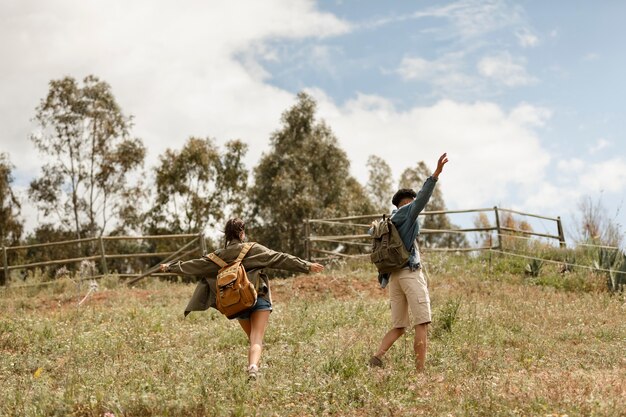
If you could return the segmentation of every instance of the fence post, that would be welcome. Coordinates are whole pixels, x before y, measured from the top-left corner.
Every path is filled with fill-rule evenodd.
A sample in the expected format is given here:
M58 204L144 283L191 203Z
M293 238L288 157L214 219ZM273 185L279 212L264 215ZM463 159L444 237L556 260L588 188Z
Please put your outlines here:
M559 238L560 247L566 247L566 243L565 242L563 229L561 219L559 215L557 218L557 226Z
M106 260L106 256L104 247L103 238L104 237L100 236L99 240L101 259L101 263L102 271L104 275L108 275L108 269Z
M310 237L310 227L309 220L305 218L304 222L305 234L305 256L306 260L310 261L311 259Z
M494 206L495 219L496 223L497 240L497 244L496 248L500 250L502 249L501 230L499 215L497 206Z
M202 231L198 234L199 243L200 243L201 256L204 256L207 252L206 244L204 235Z
M0 285L5 285L9 278L8 262L7 251L5 246L4 245L2 246L3 256L4 276L2 280L0 281Z

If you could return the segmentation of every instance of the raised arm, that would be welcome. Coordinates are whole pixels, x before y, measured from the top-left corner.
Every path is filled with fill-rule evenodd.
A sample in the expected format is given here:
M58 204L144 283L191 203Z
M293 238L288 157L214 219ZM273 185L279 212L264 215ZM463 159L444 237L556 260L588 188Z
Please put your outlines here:
M444 165L448 162L447 153L443 153L440 157L437 164L437 168L429 178L427 178L424 184L418 193L414 201L409 204L409 216L410 221L414 222L419 214L424 209L430 198L434 190L437 180L443 169Z
M443 153L440 157L438 161L436 170L433 172L432 176L436 181L442 172L444 165L448 162L447 153Z

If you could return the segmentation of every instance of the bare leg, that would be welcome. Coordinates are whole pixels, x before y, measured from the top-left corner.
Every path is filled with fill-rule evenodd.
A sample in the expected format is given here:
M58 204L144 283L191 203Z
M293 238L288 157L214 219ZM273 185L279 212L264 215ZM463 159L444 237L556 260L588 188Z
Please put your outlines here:
M416 368L418 372L422 372L424 370L427 348L428 324L415 325L414 348L416 359Z
M381 359L385 354L389 350L396 340L402 336L406 332L405 328L391 328L386 334L383 338L380 345L378 350L375 356Z
M247 319L245 320L237 320L242 328L246 334L249 340L250 340L251 327L250 320L251 319Z
M252 313L250 319L250 331L249 338L250 344L248 358L248 365L258 365L261 356L263 340L270 313L270 311L265 311L257 311Z

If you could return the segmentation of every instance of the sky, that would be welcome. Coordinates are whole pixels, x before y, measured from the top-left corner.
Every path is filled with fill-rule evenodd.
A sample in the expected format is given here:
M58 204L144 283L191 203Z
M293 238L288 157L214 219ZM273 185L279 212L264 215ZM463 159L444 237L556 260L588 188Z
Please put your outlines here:
M294 104L297 92L306 91L318 101L318 116L330 126L351 161L351 173L364 184L367 180L367 156L378 155L391 165L396 182L403 170L424 160L433 170L440 153L447 152L450 160L438 182L450 210L498 206L563 218L565 230L574 235L581 198L602 202L609 217L626 229L626 55L624 51L626 2L461 0L455 1L310 1L306 0L188 1L140 0L133 1L3 0L0 6L0 152L6 152L15 166L13 185L23 199L22 215L29 230L43 220L26 197L27 184L39 174L42 159L27 136L37 128L32 120L36 107L48 92L48 82L68 75L80 80L91 73L109 83L124 113L135 117L132 135L141 138L148 149L145 169L150 175L159 155L168 148L179 149L190 136L213 137L219 145L238 138L250 145L245 165L251 170L269 148L269 135L280 127L280 114ZM541 223L537 231L555 233L554 225Z

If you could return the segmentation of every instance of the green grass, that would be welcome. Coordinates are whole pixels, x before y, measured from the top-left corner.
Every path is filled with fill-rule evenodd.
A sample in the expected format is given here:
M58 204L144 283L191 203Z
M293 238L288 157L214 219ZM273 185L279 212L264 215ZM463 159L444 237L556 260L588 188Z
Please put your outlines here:
M68 281L44 290L11 290L0 293L0 415L48 416L52 415L101 416L108 412L118 416L160 415L165 416L289 416L328 415L383 416L442 415L518 415L619 416L626 410L626 326L623 294L612 295L599 290L604 284L603 277L587 276L586 286L544 285L522 274L508 272L502 259L492 259L491 273L486 258L430 257L427 261L434 317L425 374L417 375L413 369L412 332L400 339L385 358L386 368L371 370L365 364L389 326L389 308L385 293L379 291L372 269L347 265L322 275L272 281L277 300L266 336L260 379L249 385L245 373L247 341L236 323L228 321L215 311L195 313L183 320L182 312L194 285L151 281L129 290L110 277L80 308L76 306L87 290ZM319 287L303 285L318 280Z

